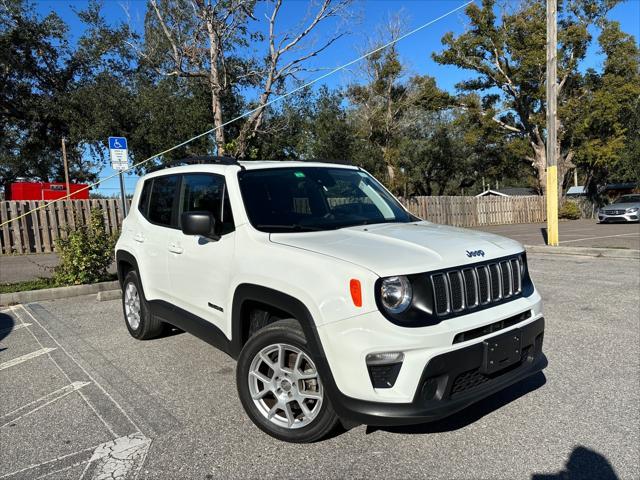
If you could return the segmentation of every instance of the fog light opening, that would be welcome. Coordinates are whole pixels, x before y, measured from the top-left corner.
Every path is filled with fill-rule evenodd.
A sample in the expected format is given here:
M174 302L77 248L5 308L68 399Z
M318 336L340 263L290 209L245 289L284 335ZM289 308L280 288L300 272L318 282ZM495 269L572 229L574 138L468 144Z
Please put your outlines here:
M375 365L387 365L397 363L401 363L404 359L404 352L384 352L380 353L368 354L366 358L366 362L368 366Z
M368 354L366 358L367 367L372 385L376 389L393 387L399 374L404 358L404 353L400 352L385 352L381 353Z

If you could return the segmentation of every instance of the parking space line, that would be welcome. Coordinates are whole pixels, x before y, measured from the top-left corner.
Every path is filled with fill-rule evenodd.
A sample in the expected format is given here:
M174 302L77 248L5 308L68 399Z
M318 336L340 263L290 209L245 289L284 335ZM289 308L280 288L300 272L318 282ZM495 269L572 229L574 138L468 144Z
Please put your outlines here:
M32 359L48 353L55 350L55 348L44 348L44 347L39 350L26 354L8 361L0 364L0 371L15 366Z
M9 477L21 478L25 478L24 476L18 477L20 475L28 471L36 469L45 467L45 468L49 465L62 461L74 456L80 456L83 454L87 454L88 457L88 452L94 451L97 446L93 446L74 452L64 455L58 457L38 464L33 464L16 471L0 476L0 479L11 478ZM88 461L88 459L84 459L84 460L76 463L67 468L71 468L74 466L80 465ZM62 470L66 470L66 468Z
M0 479L11 478L25 478L25 473L30 472L29 478L41 479L86 464L79 479L90 478L94 480L112 478L136 478L145 462L152 440L138 432L132 434L90 447L37 464L33 464L20 470L3 475ZM72 463L61 468L55 468L59 464L70 459Z
M561 241L558 243L567 243L583 241L590 240L598 239L611 238L617 237L634 236L639 236L640 238L640 233L634 233L629 233L613 235L603 236L592 237L588 237L576 239Z
M78 363L51 335L37 320L23 305L18 305L25 311L49 336L61 349L64 353L76 363L87 375L95 385L101 388L99 385ZM102 422L114 438L117 438L118 436L110 425L95 408L81 391L78 391L78 394L86 404ZM69 375L65 372L51 355L50 353L46 353L51 361L67 379L69 383L73 382ZM21 322L25 323L18 311L18 307L15 307L13 311ZM43 345L34 333L28 328L27 329L42 348Z
M56 344L87 376L102 392L120 411L123 415L132 425L135 429L136 433L142 431L121 406L89 373L55 338L51 334L38 320L33 314L22 305L20 306L33 320Z
M73 382L73 383L46 395L42 397L0 417L0 421L6 422L0 426L0 428L4 427L13 423L65 397L71 393L78 390L83 387L90 384L90 382ZM33 405L38 405L30 410L20 414L20 412Z
M11 327L0 329L0 335L6 335L4 334L10 333L16 330L30 326L31 325L33 325L29 323L21 323L21 324Z

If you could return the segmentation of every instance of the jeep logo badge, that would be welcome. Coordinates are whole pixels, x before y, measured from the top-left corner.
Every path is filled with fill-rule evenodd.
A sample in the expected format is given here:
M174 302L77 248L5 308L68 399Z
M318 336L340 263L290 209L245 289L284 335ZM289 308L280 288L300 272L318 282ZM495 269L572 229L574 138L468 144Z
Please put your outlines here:
M466 254L469 257L474 257L479 256L483 257L485 256L485 252L483 250L469 251L467 249Z

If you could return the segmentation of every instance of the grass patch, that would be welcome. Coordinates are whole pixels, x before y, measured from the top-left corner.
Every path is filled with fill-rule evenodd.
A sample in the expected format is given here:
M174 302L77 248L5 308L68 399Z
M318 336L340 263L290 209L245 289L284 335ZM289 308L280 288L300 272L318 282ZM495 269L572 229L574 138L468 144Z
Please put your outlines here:
M49 278L38 278L38 279L21 282L13 283L0 283L0 293L10 293L33 290L38 290L47 288L51 288L56 286L54 280Z
M37 279L13 283L0 283L0 294L36 290L66 286L71 286L74 284L63 285L56 283L55 279L42 277ZM117 274L114 273L109 275L101 281L110 281L117 280Z

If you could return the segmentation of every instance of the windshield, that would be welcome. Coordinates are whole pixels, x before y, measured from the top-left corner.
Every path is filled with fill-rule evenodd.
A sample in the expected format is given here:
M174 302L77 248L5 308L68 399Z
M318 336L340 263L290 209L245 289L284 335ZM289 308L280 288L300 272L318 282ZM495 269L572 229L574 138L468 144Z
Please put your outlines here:
M328 230L352 226L391 222L409 222L415 220L373 177L363 171L351 169L324 167L304 167L300 168L279 168L241 171L238 175L243 200L251 224L257 229L268 232L286 232Z
M620 197L613 203L635 203L640 202L640 195L624 195Z

